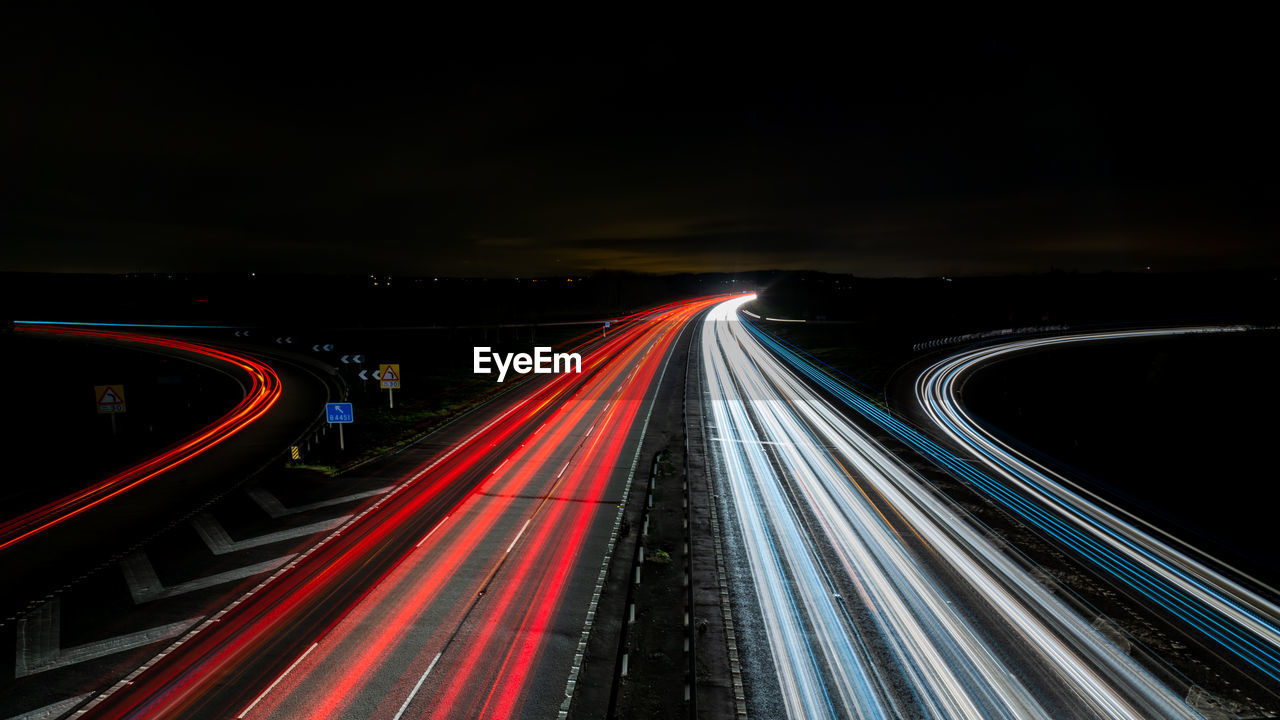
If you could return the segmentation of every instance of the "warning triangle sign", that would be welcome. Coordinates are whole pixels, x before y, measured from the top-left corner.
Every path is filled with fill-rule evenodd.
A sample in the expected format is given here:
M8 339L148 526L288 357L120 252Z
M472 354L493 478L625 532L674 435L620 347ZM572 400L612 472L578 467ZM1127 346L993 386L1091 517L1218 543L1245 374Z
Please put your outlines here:
M386 369L382 375L380 379L385 382L399 380L394 370L394 366L389 365Z
M107 386L98 401L100 405L115 405L124 402L111 386Z

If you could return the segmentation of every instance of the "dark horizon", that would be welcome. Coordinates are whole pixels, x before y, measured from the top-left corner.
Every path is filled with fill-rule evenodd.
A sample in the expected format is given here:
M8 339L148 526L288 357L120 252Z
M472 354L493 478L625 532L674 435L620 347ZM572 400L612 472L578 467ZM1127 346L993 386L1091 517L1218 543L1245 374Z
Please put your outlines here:
M758 292L765 312L788 318L850 322L888 328L914 342L948 334L1029 326L1230 323L1270 326L1280 322L1280 270L1251 270L1172 273L1082 273L1060 270L1043 273L977 277L871 278L815 271L777 271L656 275L626 271L604 271L580 276L471 278L364 275L182 274L60 274L0 273L0 320L34 322L180 323L211 327L260 327L286 335L304 328L435 328L603 321L675 301L721 293Z

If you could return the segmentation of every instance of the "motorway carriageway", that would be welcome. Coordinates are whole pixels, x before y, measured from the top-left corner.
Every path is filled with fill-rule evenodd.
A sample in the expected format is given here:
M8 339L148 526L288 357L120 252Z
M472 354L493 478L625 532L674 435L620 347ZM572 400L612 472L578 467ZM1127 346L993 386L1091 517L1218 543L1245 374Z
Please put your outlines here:
M160 351L180 351L211 361L225 363L242 372L249 382L242 400L219 419L158 454L62 498L0 523L0 551L13 547L129 491L193 459L241 431L265 414L279 401L282 391L280 379L273 369L261 361L201 344L131 332L46 325L21 325L17 332L122 342Z
M1230 577L1243 575L1079 486L1067 478L1020 454L970 417L959 401L958 390L966 375L982 364L1017 353L1075 343L1238 331L1249 329L1235 325L1092 333L1021 340L965 351L933 364L916 379L917 402L947 438L972 452L987 470L986 474L973 473L975 485L1032 525L1069 547L1134 595L1161 609L1209 648L1262 683L1273 695L1280 680L1280 608ZM1258 588L1266 585L1247 577Z
M720 297L671 304L629 318L583 358L583 374L557 375L495 407L493 419L453 448L429 457L411 450L393 464L400 484L247 594L196 627L143 667L79 710L73 717L306 718L553 716L564 707L584 622L594 606L592 595L638 457L640 440L673 344L696 316Z
M993 544L923 480L788 369L736 315L750 296L725 302L706 315L701 342L713 469L731 498L730 517L737 519L784 710L792 718L854 717L1061 718L1200 717L1191 708Z

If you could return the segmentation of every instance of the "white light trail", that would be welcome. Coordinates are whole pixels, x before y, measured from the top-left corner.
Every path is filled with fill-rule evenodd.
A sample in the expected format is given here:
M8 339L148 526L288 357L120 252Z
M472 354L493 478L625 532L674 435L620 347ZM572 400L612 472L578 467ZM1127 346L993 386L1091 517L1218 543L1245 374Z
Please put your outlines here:
M1061 718L1198 717L1191 709L988 540L916 474L787 369L737 319L735 311L749 296L719 305L708 315L701 340L710 417L721 440L710 447L722 464L738 520L786 710L791 717L831 717ZM930 570L930 563L947 569L968 592L953 594ZM855 623L834 587L855 587L849 602L872 621ZM1009 666L1008 657L1033 658L1035 668ZM1015 649L993 646L995 637L1014 638ZM997 619L999 631L978 624L977 618ZM1036 689L1055 687L1057 698L1042 697ZM903 525L919 542L903 542Z
M920 405L942 432L955 442L971 449L993 479L1004 485L995 489L1009 494L1009 502L1034 508L1046 518L1045 529L1088 555L1100 567L1182 620L1222 644L1224 648L1273 678L1280 676L1280 608L1228 576L1241 574L1051 470L1023 456L975 422L959 402L957 387L963 377L982 364L1018 352L1073 343L1240 331L1248 328L1231 326L1107 332L1029 339L966 351L934 364L917 379L916 392Z

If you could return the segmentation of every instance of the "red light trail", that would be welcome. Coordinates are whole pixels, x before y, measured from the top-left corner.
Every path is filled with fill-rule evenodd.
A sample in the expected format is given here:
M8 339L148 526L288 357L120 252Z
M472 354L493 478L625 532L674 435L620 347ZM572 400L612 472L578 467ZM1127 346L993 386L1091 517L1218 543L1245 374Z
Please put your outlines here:
M626 471L620 455L637 437L641 416L672 345L689 321L719 297L676 304L628 319L584 355L583 374L556 375L495 410L496 418L448 451L403 471L398 486L281 572L162 652L163 659L119 684L85 708L93 717L317 717L410 716L501 717L521 713L557 619L582 627L586 598L570 611L563 605L570 587L599 571L599 558L579 558L594 530L596 540L617 512L616 498ZM556 668L561 689L570 670Z
M242 371L250 380L250 386L241 401L219 419L154 456L55 501L0 523L0 552L106 502L196 457L241 431L271 409L280 398L282 387L276 372L268 365L256 359L200 344L172 339L120 331L44 326L19 326L18 332L106 339L187 352L230 364Z

